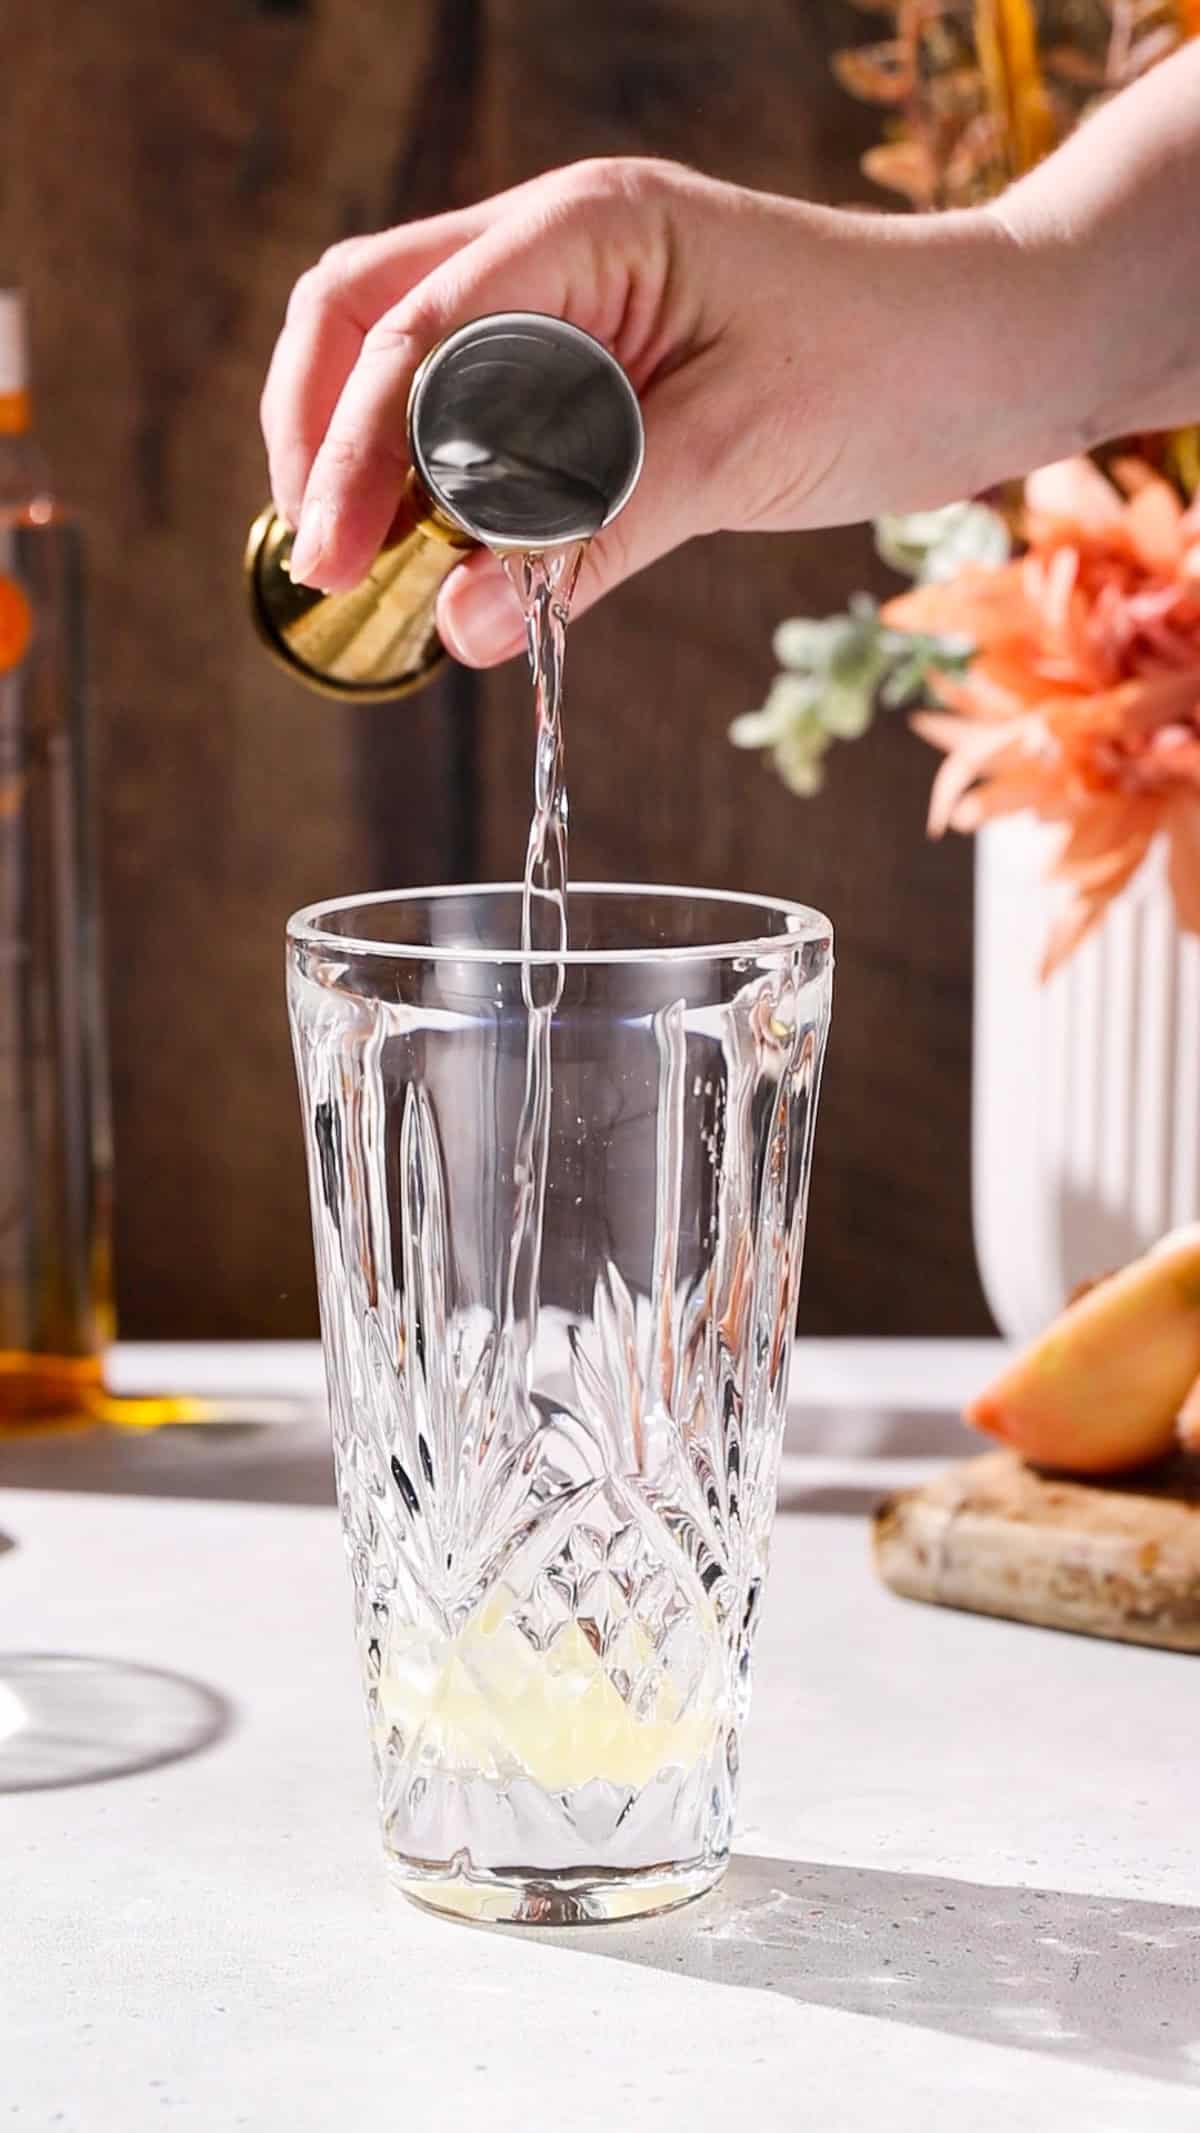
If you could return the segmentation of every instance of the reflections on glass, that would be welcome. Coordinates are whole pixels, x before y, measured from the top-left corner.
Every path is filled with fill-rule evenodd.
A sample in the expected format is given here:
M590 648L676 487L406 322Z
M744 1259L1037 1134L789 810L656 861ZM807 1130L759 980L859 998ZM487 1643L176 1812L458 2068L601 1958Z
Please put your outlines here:
M571 890L567 954L541 959L556 977L548 1006L531 1006L520 940L520 891L433 892L295 923L289 989L307 1141L330 1402L386 1844L406 1892L457 1916L549 1923L621 1917L668 1907L713 1884L728 1856L753 1639L770 1538L818 1084L829 1017L831 957L827 923L800 908L671 891Z

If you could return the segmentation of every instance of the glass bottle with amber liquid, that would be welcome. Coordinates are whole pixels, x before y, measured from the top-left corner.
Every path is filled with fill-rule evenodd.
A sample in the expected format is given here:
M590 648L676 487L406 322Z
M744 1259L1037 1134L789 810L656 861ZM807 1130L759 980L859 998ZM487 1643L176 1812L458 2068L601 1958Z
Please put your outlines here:
M0 1427L60 1421L85 1413L100 1387L103 1349L110 1336L110 1138L98 955L97 896L90 807L81 542L73 517L56 498L32 430L23 299L17 292L0 289Z

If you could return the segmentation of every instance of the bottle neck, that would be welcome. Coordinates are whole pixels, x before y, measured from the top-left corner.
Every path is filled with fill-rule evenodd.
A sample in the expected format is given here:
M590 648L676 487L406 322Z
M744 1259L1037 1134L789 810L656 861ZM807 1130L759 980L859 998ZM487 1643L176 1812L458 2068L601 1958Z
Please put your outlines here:
M24 299L18 288L0 289L0 438L24 437L31 428L27 323Z

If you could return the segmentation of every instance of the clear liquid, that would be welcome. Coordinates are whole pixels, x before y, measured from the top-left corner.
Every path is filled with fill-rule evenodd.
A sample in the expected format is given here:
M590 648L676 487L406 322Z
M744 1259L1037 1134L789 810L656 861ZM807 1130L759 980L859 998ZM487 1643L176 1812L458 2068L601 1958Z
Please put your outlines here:
M563 690L566 636L572 596L584 550L580 544L551 555L527 554L507 559L505 567L524 614L535 711L535 754L533 803L523 879L521 949L555 955L567 948L568 814L563 733ZM540 1308L540 1277L550 1123L552 1026L564 979L561 963L528 963L522 972L522 992L527 1015L525 1083L514 1165L514 1212L509 1257L506 1342L518 1393L527 1402L532 1389L533 1348Z
M305 960L293 963L290 990L314 1201L314 1226L340 1490L388 1852L408 1893L456 1915L549 1920L626 1916L678 1902L714 1881L728 1852L751 1639L766 1560L815 1071L828 977L802 1013L789 976L748 976L731 1000L697 1011L669 995L643 1019L634 985L607 1016L567 983L567 819L562 740L563 650L577 555L509 565L528 623L536 716L533 820L517 914L479 937L510 951L519 933L541 961L469 977L478 1011L462 1014L462 975L397 968L397 986L366 994ZM570 1362L533 1371L535 1333L558 1322Z
M617 1910L653 1907L693 1891L688 1872L671 1881L651 1862L670 1858L680 1800L719 1792L729 1698L720 1623L707 1594L698 1584L684 1623L673 1627L672 1662L663 1663L661 1624L643 1621L603 1568L579 1585L577 1618L558 1625L544 1640L532 1626L531 1603L512 1564L504 1581L490 1588L449 1636L398 1622L388 1640L373 1700L382 1763L399 1743L437 1773L436 1786L409 1788L394 1839L401 1866L412 1871L414 1848L423 1860L458 1860L468 1867L453 1902L474 1917L506 1899L479 1893L490 1878L472 1848L489 1835L501 1855L530 1856L539 1824L554 1826L555 1864L590 1876L599 1852L612 1874L650 1878L650 1891L617 1895ZM504 565L524 612L535 709L534 792L522 896L521 946L549 958L525 966L521 985L527 1020L523 1098L514 1151L514 1194L503 1324L498 1343L507 1418L534 1413L534 1345L541 1314L540 1277L550 1137L554 1016L562 991L568 932L568 812L563 739L564 653L571 601L584 549L575 545L556 554L513 557ZM625 1499L596 1486L577 1514L591 1546L615 1555L630 1595L659 1568L641 1555ZM677 1167L667 1149L657 1255L668 1284L656 1308L665 1328L670 1323L670 1278L678 1226ZM669 1091L683 1073L682 1038L665 1027L657 1032ZM645 1464L638 1391L629 1386L631 1476ZM611 1903L593 1892L554 1915L610 1915ZM615 1352L611 1364L619 1383L623 1359ZM710 1869L696 1862L697 1886Z
M525 864L522 913L522 949L553 953L567 946L568 814L563 725L563 695L566 637L571 604L584 552L582 543L549 555L529 554L507 559L504 565L523 612L534 697L535 737L533 804ZM554 1007L561 991L562 970L544 966L526 971L525 997L531 1011L543 1004Z
M419 1652L393 1648L389 1675L381 1685L380 1702L394 1724L402 1711L405 1732L421 1726L462 1776L472 1743L490 1773L515 1760L533 1782L567 1784L641 1782L660 1764L669 1741L696 1754L690 1733L711 1734L711 1717L690 1712L687 1741L673 1739L673 1712L665 1706L634 1713L619 1695L581 1632L538 1657L508 1621L502 1596L493 1594L437 1655L421 1639ZM521 949L553 958L568 947L568 814L563 727L564 664L570 605L584 550L578 543L551 554L527 553L504 561L524 617L535 714L533 806L526 852L521 915ZM514 1154L514 1195L503 1327L499 1344L512 1412L530 1412L533 1397L534 1349L541 1309L540 1278L551 1121L553 1020L563 986L563 964L552 960L526 964L521 986L527 1019L524 1088ZM498 1731L498 1715L507 1712L512 1722Z

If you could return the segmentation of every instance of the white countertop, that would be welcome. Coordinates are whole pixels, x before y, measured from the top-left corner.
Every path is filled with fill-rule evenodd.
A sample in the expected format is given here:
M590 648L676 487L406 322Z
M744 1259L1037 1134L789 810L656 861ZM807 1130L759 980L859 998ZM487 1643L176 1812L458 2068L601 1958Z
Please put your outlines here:
M737 1856L722 1892L664 1921L549 1936L458 1927L421 1915L387 1887L380 1867L343 1565L323 1445L317 1355L310 1348L123 1351L123 1383L289 1397L289 1418L138 1436L22 1439L0 1448L0 1693L36 1681L90 1698L63 1755L89 1756L105 1711L135 1712L146 1739L194 1740L196 1752L100 1783L4 1792L21 1736L0 1747L0 2125L78 2133L331 2133L387 2129L668 2133L888 2130L892 2133L1196 2133L1200 2104L1200 1850L1194 1833L1200 1690L1195 1661L906 1605L879 1588L870 1570L865 1514L880 1489L969 1447L952 1413L996 1358L987 1344L802 1343L798 1355L772 1580L758 1652ZM84 1654L90 1667L68 1675L46 1661Z

